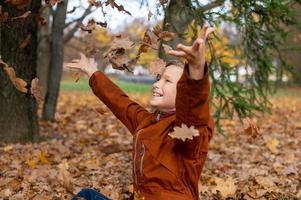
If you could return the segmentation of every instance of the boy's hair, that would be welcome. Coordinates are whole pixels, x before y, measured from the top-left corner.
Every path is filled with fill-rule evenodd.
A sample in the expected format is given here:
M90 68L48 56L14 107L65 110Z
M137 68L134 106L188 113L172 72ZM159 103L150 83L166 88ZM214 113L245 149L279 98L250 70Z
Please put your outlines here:
M174 65L179 67L184 68L184 63L182 61L176 60L171 60L168 62L167 63L165 66L165 68L171 65Z

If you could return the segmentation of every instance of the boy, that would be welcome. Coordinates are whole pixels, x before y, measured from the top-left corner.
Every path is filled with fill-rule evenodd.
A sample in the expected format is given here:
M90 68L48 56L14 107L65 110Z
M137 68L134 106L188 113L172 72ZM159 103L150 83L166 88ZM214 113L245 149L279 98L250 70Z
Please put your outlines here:
M208 71L208 67L205 61L205 42L207 37L214 29L205 25L203 28L203 34L198 37L192 46L186 46L181 44L177 45L178 50L171 50L167 53L174 56L185 58L188 63L184 65L177 62L172 62L167 65L159 80L152 85L152 96L150 100L150 105L156 109L154 113L151 113L133 101L125 94L101 72L97 70L95 63L91 62L81 53L81 60L75 60L71 63L65 65L72 68L79 68L90 76L89 83L94 93L113 113L129 130L133 136L133 175L135 199L154 200L199 200L198 185L201 171L207 156L209 142L212 137L214 127L214 123L210 116L209 109L209 101L210 85ZM183 123L189 127L194 126L198 132L198 136L183 141L169 136L173 129L182 125ZM89 189L81 191L77 196L93 199L97 196L100 199L108 199L101 194Z

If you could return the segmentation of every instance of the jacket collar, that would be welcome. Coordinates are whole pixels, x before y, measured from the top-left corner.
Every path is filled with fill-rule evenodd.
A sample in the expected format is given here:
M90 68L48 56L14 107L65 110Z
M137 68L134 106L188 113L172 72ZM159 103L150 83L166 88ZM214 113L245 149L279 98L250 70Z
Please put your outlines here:
M162 118L164 118L172 115L177 111L162 112L158 110L155 110L154 113L155 116L152 120L153 123L157 122Z

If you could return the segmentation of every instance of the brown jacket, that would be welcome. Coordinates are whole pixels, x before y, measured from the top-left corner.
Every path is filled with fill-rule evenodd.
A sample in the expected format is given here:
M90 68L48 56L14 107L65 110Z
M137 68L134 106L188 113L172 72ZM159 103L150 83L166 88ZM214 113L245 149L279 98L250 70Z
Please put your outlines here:
M206 64L204 78L200 80L193 80L188 78L188 65L185 65L184 72L177 84L176 112L162 113L158 111L151 113L132 100L100 71L95 72L89 79L89 84L95 94L129 130L133 136L133 166L132 173L135 192L141 195L146 200L199 200L198 181L207 156L209 142L212 137L214 129L214 124L209 112L209 102L210 84L208 74L208 68ZM199 131L200 135L184 142L180 140L171 138L168 134L172 131L174 126L179 126L183 123L189 127L193 124Z

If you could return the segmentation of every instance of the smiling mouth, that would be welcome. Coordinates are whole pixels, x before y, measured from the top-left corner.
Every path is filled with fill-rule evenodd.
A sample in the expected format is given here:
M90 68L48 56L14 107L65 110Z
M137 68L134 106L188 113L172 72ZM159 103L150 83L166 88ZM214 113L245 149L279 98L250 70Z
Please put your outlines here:
M163 95L159 93L155 92L153 92L153 96L156 97L162 97Z

